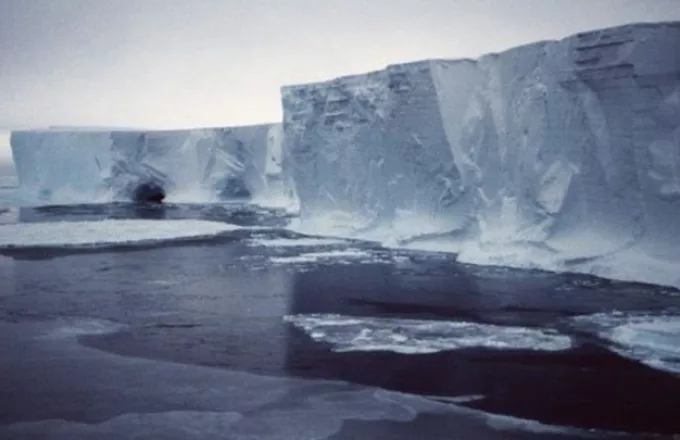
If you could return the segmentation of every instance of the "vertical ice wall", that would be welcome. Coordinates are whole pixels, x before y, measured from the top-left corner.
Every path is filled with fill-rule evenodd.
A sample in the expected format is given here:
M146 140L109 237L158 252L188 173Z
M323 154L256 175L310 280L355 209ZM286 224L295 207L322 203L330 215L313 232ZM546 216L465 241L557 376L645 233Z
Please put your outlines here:
M393 226L405 211L423 219L408 232L413 236L432 231L432 225L459 240L459 252L499 256L499 264L513 263L502 257L532 260L537 265L570 264L596 257L624 256L667 262L680 272L680 22L626 26L584 33L559 41L541 42L473 60L435 60L389 67L385 70L321 83L283 87L286 168L295 183L303 212L308 218L329 210L340 210L367 226Z
M478 221L491 240L525 240L538 241L563 254L580 257L603 253L633 245L656 257L680 260L678 242L672 243L680 232L680 194L677 190L680 152L680 24L628 26L585 33L557 42L540 43L481 58L472 72L455 62L432 62L432 71L437 86L444 125L465 187L477 190Z
M384 71L339 79L328 83L283 88L286 173L290 173L295 183L305 216L325 210L349 210L369 223L393 220L399 209L417 210L427 213L438 212L448 201L457 196L459 174L452 164L452 155L444 131L429 62L391 67Z
M57 203L128 200L135 187L141 183L152 182L161 186L170 199L202 201L256 196L267 189L266 167L270 149L274 147L270 135L276 123L243 127L162 131L99 131L95 132L75 130L21 131L12 133L11 143L22 192L25 198L46 203Z
M275 124L270 126L267 135L267 157L265 158L264 173L266 184L266 189L258 194L253 200L254 203L264 205L271 207L283 208L292 211L298 211L297 198L290 176L284 173L283 164L284 160L283 149L284 136L282 124Z

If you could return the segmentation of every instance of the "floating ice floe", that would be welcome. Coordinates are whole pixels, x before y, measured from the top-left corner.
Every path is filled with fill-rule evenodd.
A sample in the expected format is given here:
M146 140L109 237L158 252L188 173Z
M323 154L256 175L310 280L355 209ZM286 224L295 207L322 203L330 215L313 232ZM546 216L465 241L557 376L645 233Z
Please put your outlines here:
M45 339L57 340L62 339L73 339L81 336L94 335L102 335L114 333L124 328L124 325L111 321L100 319L67 318L56 321L50 331L42 335L40 338Z
M312 247L327 246L342 245L348 242L340 239L322 238L302 237L300 238L287 238L265 239L260 239L252 240L250 243L257 246L270 247Z
M331 344L335 351L388 351L404 354L421 354L476 347L506 350L562 351L572 348L571 338L548 329L504 326L458 321L413 320L409 319L365 317L355 317L331 314L310 314L308 315L288 315L284 320L303 330L314 340Z
M199 220L105 220L97 221L26 223L0 225L0 249L17 248L56 247L70 248L158 242L186 239L208 237L242 228L241 227L224 223Z
M680 315L651 315L615 313L609 314L602 313L574 318L575 323L592 332L609 343L609 348L622 356L636 360L652 368L673 373L680 374Z
M279 257L273 257L270 259L273 263L280 264L298 264L313 263L326 260L331 260L335 263L346 261L375 261L374 257L370 252L357 249L347 249L345 250L338 250L323 252L315 252L305 253L293 256Z

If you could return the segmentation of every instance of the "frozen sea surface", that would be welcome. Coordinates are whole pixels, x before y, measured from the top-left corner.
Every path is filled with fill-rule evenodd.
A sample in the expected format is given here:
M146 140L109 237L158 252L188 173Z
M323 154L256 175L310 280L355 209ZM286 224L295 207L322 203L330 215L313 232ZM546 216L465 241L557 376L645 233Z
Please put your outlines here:
M0 213L0 438L97 439L101 438L292 439L436 439L633 438L669 438L680 432L677 322L680 300L677 290L650 285L614 282L595 277L460 264L452 254L383 247L373 242L301 235L287 228L292 218L285 211L232 203L144 205L113 204L8 208Z

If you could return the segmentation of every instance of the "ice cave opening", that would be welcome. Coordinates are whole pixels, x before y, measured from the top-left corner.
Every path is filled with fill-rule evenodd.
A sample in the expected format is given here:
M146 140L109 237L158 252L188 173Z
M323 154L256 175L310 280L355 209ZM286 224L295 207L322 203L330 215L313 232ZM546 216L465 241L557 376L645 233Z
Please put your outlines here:
M136 186L134 190L132 195L133 201L137 202L141 202L162 203L166 196L165 190L162 186L155 182L143 182Z

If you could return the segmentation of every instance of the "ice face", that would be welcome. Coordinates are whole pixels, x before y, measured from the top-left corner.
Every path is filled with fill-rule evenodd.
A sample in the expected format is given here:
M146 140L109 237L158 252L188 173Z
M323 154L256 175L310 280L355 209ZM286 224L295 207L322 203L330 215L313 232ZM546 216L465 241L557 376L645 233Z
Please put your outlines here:
M634 25L583 33L560 41L542 42L471 60L435 60L388 67L384 70L320 83L284 87L284 171L294 181L304 221L313 226L331 211L352 219L356 236L377 229L392 229L394 241L412 243L421 239L451 240L462 259L476 262L611 274L608 262L621 262L616 253L633 251L644 267L668 265L676 271L661 277L665 283L680 285L680 90L680 22L651 25ZM658 276L629 266L627 278L654 282ZM405 230L398 225L412 225Z
M262 194L268 187L268 175L275 177L281 172L268 166L268 158L273 150L279 150L280 137L271 135L278 128L274 125L258 125L245 127L165 131L25 131L12 133L11 143L22 192L26 198L46 203L85 202L134 199L143 186L156 188L171 200L212 201L217 199L248 198Z

